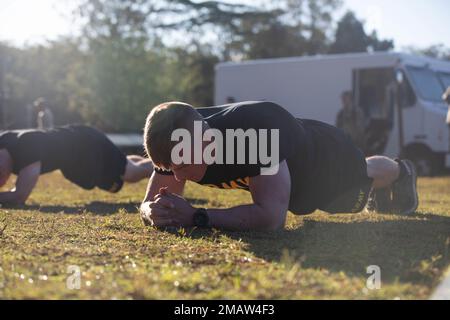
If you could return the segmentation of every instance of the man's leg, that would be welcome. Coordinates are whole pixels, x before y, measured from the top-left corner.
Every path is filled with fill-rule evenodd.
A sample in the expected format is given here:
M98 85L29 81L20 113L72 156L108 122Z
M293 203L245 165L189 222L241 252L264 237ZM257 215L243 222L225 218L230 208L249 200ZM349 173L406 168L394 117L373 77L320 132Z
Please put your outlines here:
M387 211L391 210L402 214L411 214L418 208L418 197L416 188L417 176L414 166L410 160L392 160L386 157L380 156L375 156L366 159L368 176L373 179L373 186L374 190L373 195L376 201L380 202L376 207L383 209L379 211ZM390 197L392 190L392 198Z
M132 155L127 157L127 163L125 173L123 179L126 182L131 183L135 183L145 178L149 178L153 172L153 165L150 159L147 159L136 155Z
M366 159L367 165L367 173L369 177L373 179L373 189L382 189L390 186L399 178L400 174L400 165L395 161L389 158L382 156L374 156Z

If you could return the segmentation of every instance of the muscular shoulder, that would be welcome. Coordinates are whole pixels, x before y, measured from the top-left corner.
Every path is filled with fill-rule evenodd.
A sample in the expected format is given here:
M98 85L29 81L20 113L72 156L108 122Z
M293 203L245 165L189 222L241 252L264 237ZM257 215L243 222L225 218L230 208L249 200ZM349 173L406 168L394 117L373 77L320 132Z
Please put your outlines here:
M289 114L283 107L273 102L267 101L247 101L249 102L244 102L236 104L232 107L234 107L233 111L243 115L248 113L253 115L253 116L257 115L262 116L280 116Z
M248 101L225 106L217 112L209 116L206 120L212 127L241 128L254 128L256 129L277 128L281 126L287 125L289 121L295 122L295 118L281 106L273 102L259 101Z

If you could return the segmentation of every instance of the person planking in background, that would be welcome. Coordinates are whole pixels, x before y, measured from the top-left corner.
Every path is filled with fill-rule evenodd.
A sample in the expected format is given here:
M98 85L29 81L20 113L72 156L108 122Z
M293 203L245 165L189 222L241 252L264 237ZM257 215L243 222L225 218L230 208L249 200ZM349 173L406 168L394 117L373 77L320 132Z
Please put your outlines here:
M126 156L101 132L91 127L80 125L69 125L48 130L13 130L0 133L0 186L4 186L12 174L18 175L15 186L11 191L0 192L0 204L24 204L35 187L40 175L59 169L66 179L85 189L90 190L96 187L114 193L119 192L125 182L134 183L151 176L153 169L152 161L136 155Z

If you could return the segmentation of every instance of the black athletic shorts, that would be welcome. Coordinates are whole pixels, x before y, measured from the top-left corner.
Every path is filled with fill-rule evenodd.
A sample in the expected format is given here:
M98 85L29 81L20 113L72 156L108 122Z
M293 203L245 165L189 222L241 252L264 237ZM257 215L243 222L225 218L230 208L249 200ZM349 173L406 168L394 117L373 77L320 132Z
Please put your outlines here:
M126 169L127 159L125 155L101 132L91 127L80 125L70 127L73 131L71 155L70 159L67 160L61 170L64 176L71 181L83 188L89 190L97 187L106 191L115 193L121 190L124 182L123 177Z
M357 148L346 134L341 130L335 127L318 121L297 119L305 129L308 145L306 149L299 152L308 152L303 157L299 154L298 159L305 159L297 163L290 161L289 166L291 173L291 188L290 211L296 214L309 214L318 209L330 213L356 213L362 211L367 203L373 180L367 176L367 164L363 152Z

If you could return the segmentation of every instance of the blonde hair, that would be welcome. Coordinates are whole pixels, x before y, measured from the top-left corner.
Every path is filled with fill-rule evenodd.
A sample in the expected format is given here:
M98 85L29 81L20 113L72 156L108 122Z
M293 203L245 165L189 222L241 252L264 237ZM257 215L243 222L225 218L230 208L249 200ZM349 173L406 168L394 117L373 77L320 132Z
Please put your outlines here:
M192 130L194 121L202 119L201 115L197 113L191 105L180 102L166 102L154 107L147 117L144 132L144 144L145 150L148 156L152 161L155 166L167 170L171 164L171 151L177 142L171 141L171 136L174 130L182 128Z

